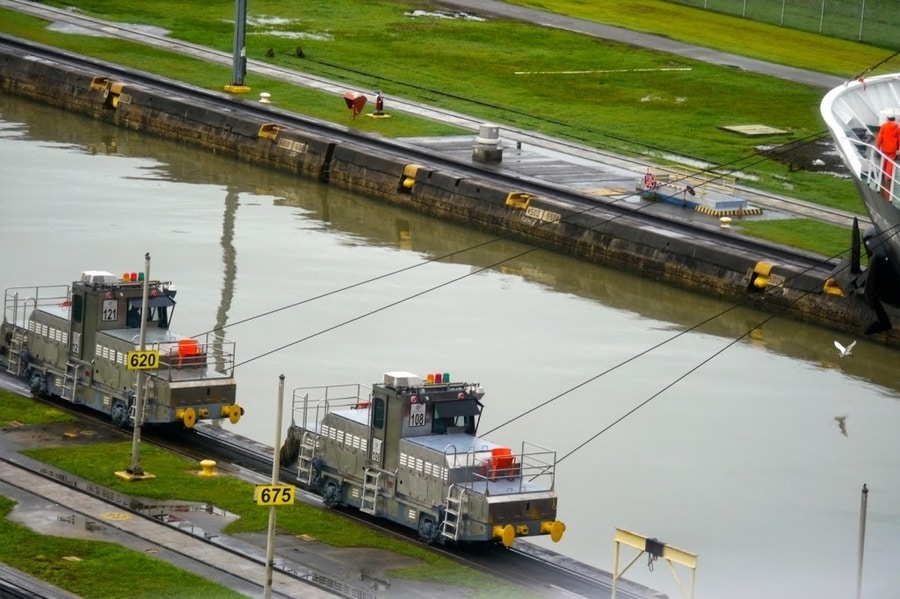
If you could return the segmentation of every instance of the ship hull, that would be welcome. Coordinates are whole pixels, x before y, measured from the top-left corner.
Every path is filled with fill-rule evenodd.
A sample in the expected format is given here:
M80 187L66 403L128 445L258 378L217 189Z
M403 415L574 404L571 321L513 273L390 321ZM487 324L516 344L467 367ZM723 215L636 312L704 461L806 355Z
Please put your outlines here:
M868 259L868 268L864 271L856 264L850 264L850 270L862 273L854 287L860 290L870 305L879 302L894 306L900 305L900 185L890 173L900 176L900 171L893 160L880 152L875 143L879 129L888 117L900 117L900 73L896 73L851 81L831 90L822 100L820 111L844 163L850 172L860 197L873 224L873 228L865 232L864 242Z

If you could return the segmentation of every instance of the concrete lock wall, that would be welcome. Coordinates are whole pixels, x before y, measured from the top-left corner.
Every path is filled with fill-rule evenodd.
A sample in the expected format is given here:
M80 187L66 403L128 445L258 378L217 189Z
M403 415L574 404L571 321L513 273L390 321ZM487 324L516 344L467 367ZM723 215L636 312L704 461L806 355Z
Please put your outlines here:
M376 156L359 145L326 139L304 131L283 127L235 112L228 96L222 95L221 102L163 94L149 87L117 83L96 74L10 53L0 53L0 84L3 90L117 125L192 144L256 164L287 171L424 213L550 249L706 294L720 296L770 311L779 309L800 320L856 333L872 322L873 314L862 302L823 293L822 281L776 264L771 273L784 277L785 285L760 291L751 286L754 268L762 257L745 255L697 240L669 236L623 219L610 222L588 213L575 214L550 198L532 197L525 206L506 203L509 196L517 192L484 179L463 178L422 165L410 165L397 156ZM886 343L900 346L900 335L890 331L878 337Z

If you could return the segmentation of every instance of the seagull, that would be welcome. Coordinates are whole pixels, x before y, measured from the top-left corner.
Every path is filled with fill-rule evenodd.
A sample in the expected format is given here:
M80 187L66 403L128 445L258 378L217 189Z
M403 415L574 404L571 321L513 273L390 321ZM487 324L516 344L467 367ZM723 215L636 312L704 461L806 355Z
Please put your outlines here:
M840 431L846 438L848 435L846 427L846 420L847 416L836 416L834 419L837 421Z
M835 346L840 353L841 358L849 356L852 357L852 350L856 344L855 340L850 343L846 348L839 342L835 339L834 344Z

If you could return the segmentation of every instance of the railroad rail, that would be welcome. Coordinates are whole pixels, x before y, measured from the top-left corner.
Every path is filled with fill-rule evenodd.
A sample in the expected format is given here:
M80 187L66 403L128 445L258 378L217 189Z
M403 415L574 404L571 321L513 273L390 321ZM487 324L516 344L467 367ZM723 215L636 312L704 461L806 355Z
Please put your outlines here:
M429 550L498 579L533 590L537 589L548 598L597 597L608 596L611 588L607 573L571 560L548 561L541 556L553 553L537 551L518 541L508 549L498 546L429 547ZM272 448L203 422L192 431L172 429L164 432L146 426L142 431L142 441L194 460L214 459L232 474L255 484L268 484L271 480ZM336 596L358 599L374 599L378 594L358 583L339 580L329 574L307 566L281 560L276 556L275 573L310 584L311 598L320 589ZM92 486L64 472L38 465L36 469L24 463L14 463L14 467L27 469L46 480L72 488L77 484L78 490L106 503L119 511L160 524L162 514L134 508L132 498L97 487L94 494L87 492ZM265 565L261 549L259 554L242 552L238 546L207 537L204 530L172 523L176 530L197 542L228 551L234 556L225 565L227 574L239 574L234 565L238 560L259 567ZM334 515L352 520L391 536L418 544L415 533L380 519L372 518L356 510L331 510ZM103 415L63 401L38 397L33 399L78 416L90 427L122 432ZM627 581L620 581L616 595L629 599L663 599L657 592ZM298 488L297 499L321 507L321 497ZM296 483L296 471L288 465L281 470L280 480L286 484ZM259 578L246 577L236 579L236 584L259 586ZM13 461L7 458L0 459L0 469ZM14 380L0 374L0 383ZM20 394L27 395L25 389L17 389Z

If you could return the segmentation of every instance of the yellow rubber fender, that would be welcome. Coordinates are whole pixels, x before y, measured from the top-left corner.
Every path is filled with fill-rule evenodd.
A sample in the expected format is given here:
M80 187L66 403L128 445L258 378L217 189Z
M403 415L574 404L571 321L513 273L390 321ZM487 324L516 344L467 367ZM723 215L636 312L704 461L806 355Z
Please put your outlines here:
M229 416L229 420L233 425L238 423L244 413L244 408L238 405L239 404L234 404L229 411L228 418Z
M506 526L495 525L492 530L493 536L501 541L505 547L510 547L515 540L515 528L510 524L504 525Z
M180 419L185 427L189 429L192 429L196 423L197 419L196 411L192 408L188 408L176 411L176 416Z

